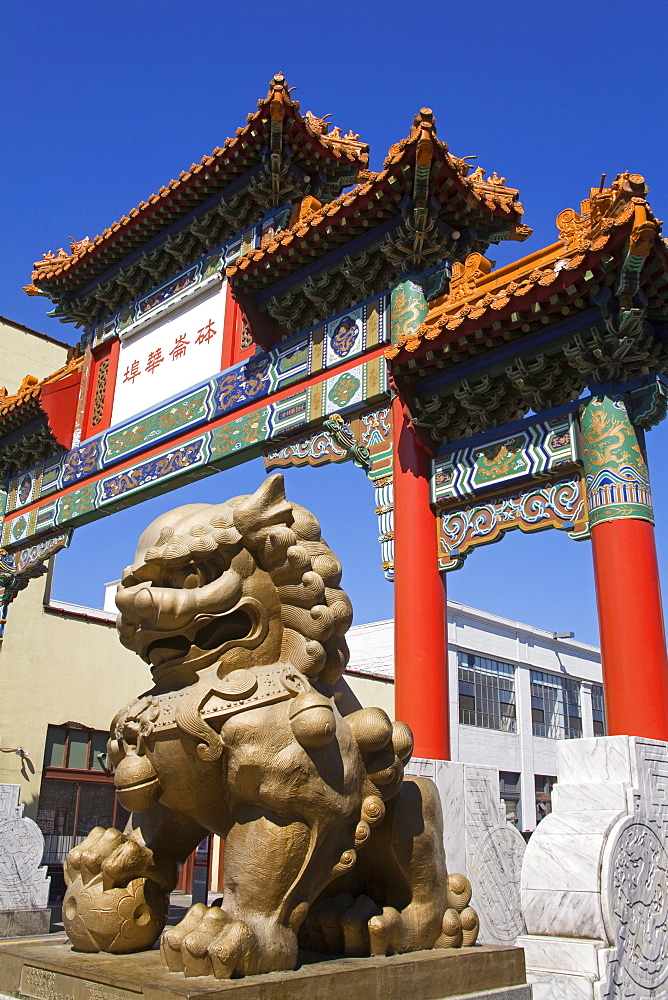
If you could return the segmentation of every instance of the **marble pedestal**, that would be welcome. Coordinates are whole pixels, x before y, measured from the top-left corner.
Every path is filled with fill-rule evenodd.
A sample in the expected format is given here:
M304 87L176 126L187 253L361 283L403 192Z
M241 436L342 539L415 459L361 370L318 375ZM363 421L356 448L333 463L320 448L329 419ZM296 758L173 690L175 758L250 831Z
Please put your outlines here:
M413 758L406 768L406 773L428 777L435 781L440 793L444 822L444 840L448 872L465 874L473 884L472 904L480 918L480 941L487 944L512 945L525 930L520 898L520 877L526 845L519 831L505 820L505 807L500 798L498 768L453 762Z
M526 953L528 981L534 984L534 1000L665 1000L668 996L668 744L634 737L619 736L565 741L558 746L558 781L552 792L552 813L542 821L528 844L522 872L521 894L528 935L518 939Z
M50 880L46 874L47 869L40 866L44 848L44 839L39 827L31 820L23 816L23 805L19 804L20 785L0 784L0 937L16 936L48 933L50 914L48 907L48 899Z

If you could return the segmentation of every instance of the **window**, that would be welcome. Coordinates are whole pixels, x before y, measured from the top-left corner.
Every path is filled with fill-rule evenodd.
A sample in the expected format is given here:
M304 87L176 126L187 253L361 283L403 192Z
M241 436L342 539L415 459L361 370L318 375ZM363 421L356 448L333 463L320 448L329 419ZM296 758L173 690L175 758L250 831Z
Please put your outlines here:
M108 733L69 725L48 727L44 764L45 768L61 768L99 771L111 775L111 766L107 763L106 746L109 737Z
M580 683L568 677L562 677L531 670L531 699L533 730L534 735L553 739L578 738L582 736L582 727L580 703Z
M44 864L51 866L60 865L71 848L82 841L95 826L124 828L129 815L116 800L112 770L107 761L106 746L109 733L69 725L48 727L37 819L45 839ZM58 880L53 881L54 871L49 870L52 877L52 889L57 888Z
M598 684L592 684L591 692L592 702L593 728L595 736L602 736L606 735L603 686Z
M538 824L547 815L552 812L551 798L553 787L557 780L555 776L539 775L535 775L536 809L536 823Z
M459 652L459 713L460 723L508 732L516 732L516 720L514 679L515 669L513 665L478 656L474 654Z
M511 823L520 829L520 782L521 776L519 773L499 771L500 796L505 805L507 822Z

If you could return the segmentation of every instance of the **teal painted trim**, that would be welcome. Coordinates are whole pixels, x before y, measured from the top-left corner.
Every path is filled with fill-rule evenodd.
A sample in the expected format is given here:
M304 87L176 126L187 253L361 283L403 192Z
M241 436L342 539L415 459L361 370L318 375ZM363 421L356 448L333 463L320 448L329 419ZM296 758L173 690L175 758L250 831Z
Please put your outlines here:
M195 390L175 402L159 408L144 419L117 429L112 429L104 434L100 462L103 467L119 461L159 441L182 432L190 427L206 422L211 416L209 403L213 396L213 383L206 383L200 388Z
M56 526L72 528L190 482L262 455L268 441L278 441L300 433L302 429L321 425L328 415L352 408L360 410L380 400L388 400L385 362L381 355L350 371L362 386L356 402L344 401L342 406L337 406L324 396L327 386L337 383L349 373L334 376L276 403L271 403L234 418L215 428L206 429L144 461L139 456L135 464L120 471L110 471L92 483L89 478L101 470L88 471L81 483L65 495L5 521L2 530L2 546L22 547L33 538Z
M366 372L365 353L387 342L389 297L384 294L366 300L352 308L300 333L277 345L268 352L259 352L248 359L162 402L159 406L144 411L86 440L77 448L13 477L8 483L9 497L7 513L12 513L43 497L114 465L132 455L179 436L189 427L198 426L240 409L293 385L298 396L299 382L330 370L333 374L327 384L340 381L335 370L358 355L362 373ZM188 402L201 394L205 397L200 414L190 412ZM340 327L345 319L351 319L356 335L346 338ZM19 499L21 484L26 475L31 479L31 488L24 501ZM345 405L355 407L363 403L358 391ZM367 389L366 380L360 378L361 393L376 392L376 388ZM343 407L331 399L326 412L333 412ZM371 329L370 320L373 314L375 326ZM127 443L119 448L118 442L123 440Z
M559 416L518 427L514 430L506 429L483 443L471 445L435 458L432 463L431 497L433 503L440 507L452 506L476 495L511 488L545 477L562 475L564 470L582 464L574 413L567 412Z

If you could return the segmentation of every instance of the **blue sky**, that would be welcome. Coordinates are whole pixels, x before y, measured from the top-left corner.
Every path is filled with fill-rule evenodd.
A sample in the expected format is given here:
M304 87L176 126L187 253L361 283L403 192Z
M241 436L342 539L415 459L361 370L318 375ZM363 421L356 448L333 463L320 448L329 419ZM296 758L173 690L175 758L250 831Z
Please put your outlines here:
M72 342L77 332L46 317L48 302L23 295L33 260L74 238L92 237L218 145L244 121L275 71L284 72L303 106L371 143L371 167L379 168L389 146L407 134L416 110L427 105L435 111L439 135L457 156L478 154L477 162L519 188L527 222L536 232L529 242L493 248L499 265L554 241L556 213L579 204L605 172L610 180L623 169L644 174L650 186L650 202L660 218L668 217L665 54L668 18L666 4L646 0L633 7L618 0L548 3L524 0L407 4L340 0L336 5L302 0L283 5L260 0L244 5L218 0L121 0L114 4L73 0L57 5L39 0L30 4L5 4L1 61L5 150L0 314ZM583 641L598 641L589 545L550 531L538 536L509 535L501 542L478 551L448 580L450 598L552 630L574 630ZM392 592L381 573L372 489L359 469L343 467L289 472L288 493L320 515L326 537L342 559L358 623L391 616ZM54 597L93 605L101 603L103 582L120 574L144 522L172 505L198 499L215 501L254 488L263 472L256 462L200 483L77 531L70 551L59 558ZM668 431L664 424L648 435L662 576L668 581Z

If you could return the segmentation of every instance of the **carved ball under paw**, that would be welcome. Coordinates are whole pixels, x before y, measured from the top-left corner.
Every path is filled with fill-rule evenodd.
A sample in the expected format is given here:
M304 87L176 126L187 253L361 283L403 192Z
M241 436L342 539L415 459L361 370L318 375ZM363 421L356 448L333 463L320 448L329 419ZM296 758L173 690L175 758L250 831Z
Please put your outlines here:
M128 882L127 886L105 889L101 873L86 884L79 875L68 888L63 901L63 922L65 930L75 949L86 952L128 953L147 949L151 947L163 929L167 913L167 895L152 882L144 878L137 878Z

